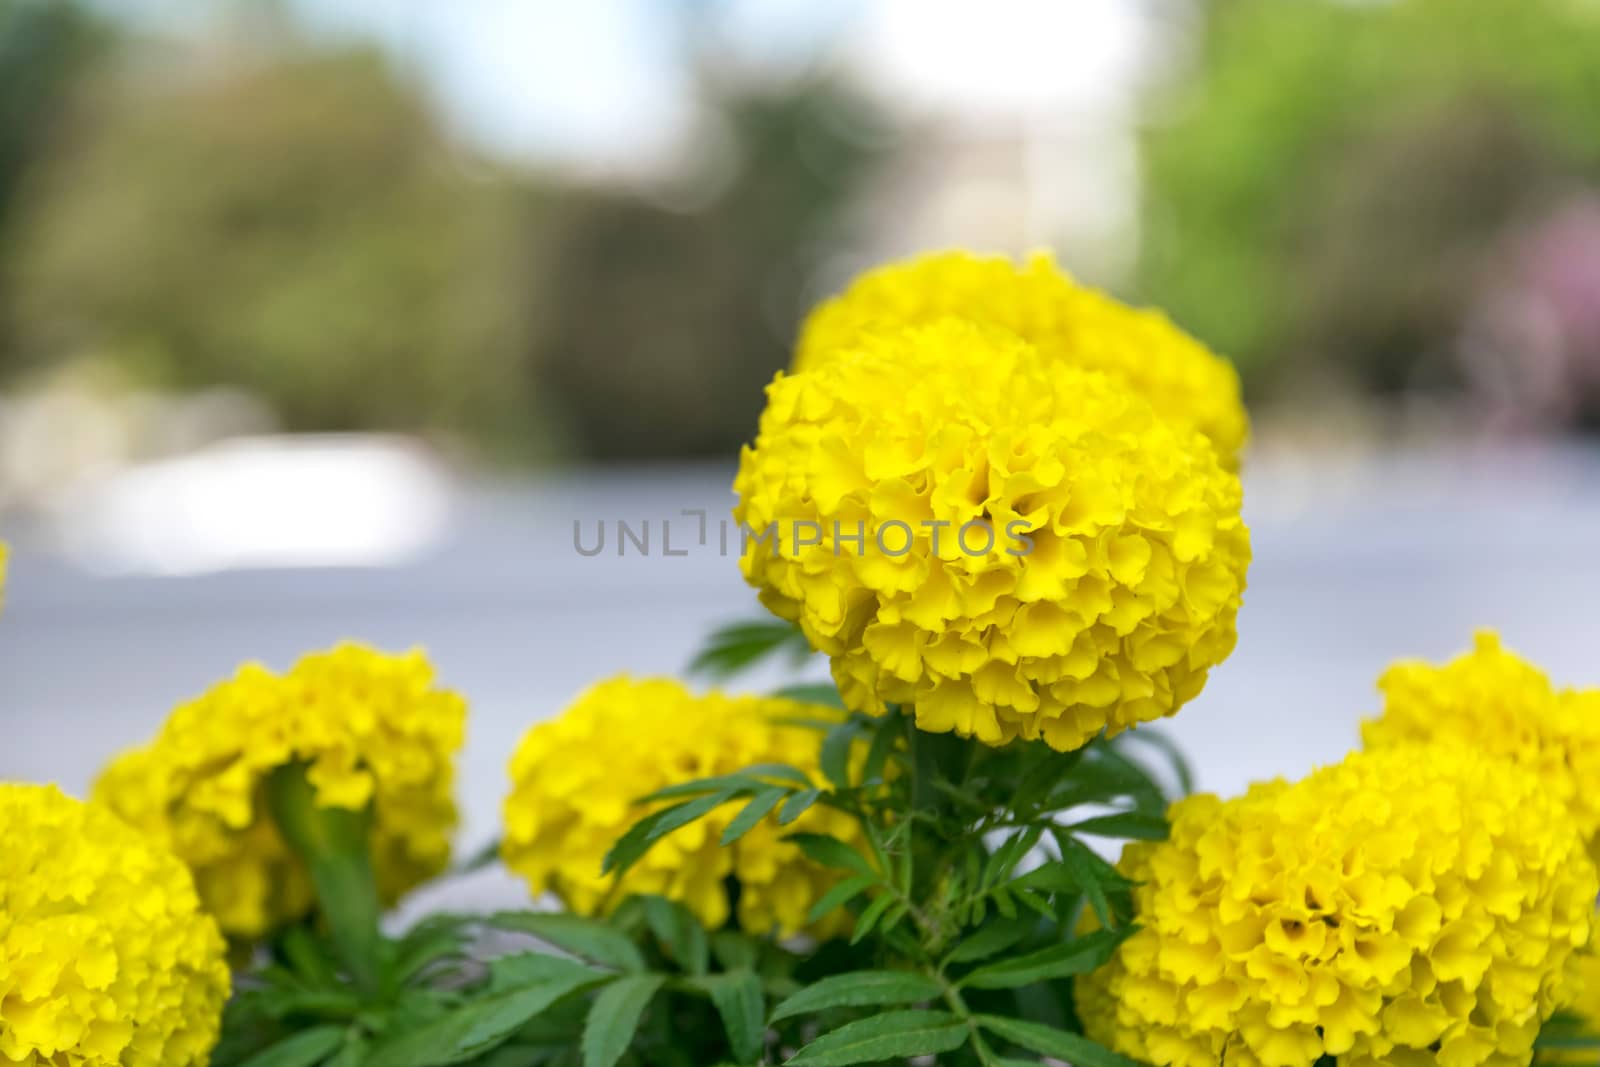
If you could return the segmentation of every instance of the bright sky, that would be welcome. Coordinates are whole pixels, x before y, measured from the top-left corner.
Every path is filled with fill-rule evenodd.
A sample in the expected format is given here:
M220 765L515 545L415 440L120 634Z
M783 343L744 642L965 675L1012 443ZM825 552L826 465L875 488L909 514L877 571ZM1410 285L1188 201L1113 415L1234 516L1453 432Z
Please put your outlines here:
M978 116L1115 110L1126 97L1143 45L1145 23L1135 0L911 0L341 0L281 0L317 32L379 40L431 89L447 115L472 138L512 155L593 163L645 157L670 146L691 112L683 30L690 17L708 16L719 38L752 62L792 66L832 54L893 102L911 109ZM183 25L197 10L186 0L99 0L102 6L164 24Z

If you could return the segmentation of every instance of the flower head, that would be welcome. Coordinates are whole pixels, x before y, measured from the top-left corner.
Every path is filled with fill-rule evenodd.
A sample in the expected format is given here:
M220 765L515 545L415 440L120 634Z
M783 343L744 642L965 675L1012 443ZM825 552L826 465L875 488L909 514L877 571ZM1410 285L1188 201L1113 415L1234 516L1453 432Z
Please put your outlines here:
M1378 684L1385 697L1381 715L1362 724L1364 746L1373 749L1422 741L1447 741L1465 744L1526 767L1543 781L1547 790L1567 804L1593 849L1600 829L1600 797L1593 784L1600 780L1600 691L1556 691L1542 671L1502 647L1498 636L1488 631L1478 633L1473 650L1442 667L1413 660L1390 666Z
M819 305L804 324L794 368L804 372L850 351L863 332L932 321L949 315L1009 330L1035 346L1048 363L1101 371L1124 382L1142 395L1162 417L1207 435L1224 464L1234 468L1249 431L1236 370L1154 309L1134 309L1071 279L1045 254L1036 254L1020 265L1005 257L946 251L884 266L859 276L844 293Z
M605 853L637 820L668 803L638 804L647 793L692 779L733 773L756 764L786 763L818 779L818 732L786 720L837 717L838 711L777 698L691 693L675 680L620 677L594 685L556 719L531 727L511 760L512 790L505 802L502 855L509 868L526 878L533 892L553 891L570 909L583 914L604 913L632 893L658 894L681 902L713 929L730 918L729 877L739 882L737 922L748 932L789 936L805 928L807 913L839 876L807 860L784 836L797 831L827 832L848 841L861 836L852 817L818 805L784 828L770 814L731 846L720 845L721 834L746 802L736 800L665 836L618 880L601 872Z
M314 897L308 873L284 841L268 812L264 796L265 779L273 770L296 762L305 764L318 806L359 810L371 804L373 861L380 894L390 902L447 865L456 814L453 798L454 756L463 739L465 704L458 695L435 687L432 667L420 652L392 656L351 643L305 657L282 676L252 663L204 695L176 709L152 743L122 755L103 772L94 793L128 821L168 845L193 871L202 899L229 935L252 939L311 912Z
M1344 1067L1526 1065L1539 1027L1561 1000L1565 970L1588 937L1598 878L1567 811L1531 774L1510 764L1458 746L1400 746L1375 753L1358 753L1291 786L1280 781L1253 787L1240 799L1195 796L1173 805L1169 841L1128 846L1120 868L1134 882L1136 930L1107 965L1080 983L1079 1008L1088 1032L1101 1042L1158 1067L1309 1067L1326 1054Z
M1137 395L1104 374L1044 363L1030 344L1002 331L950 318L928 325L863 335L850 354L771 383L757 441L741 457L734 516L752 532L740 564L770 610L799 624L813 646L828 654L848 707L878 713L887 701L914 707L918 726L1001 744L1021 735L1072 750L1098 735L1171 714L1200 691L1210 669L1230 654L1250 551L1238 479L1222 468L1204 438L1165 423Z
M205 1064L219 1034L221 1010L231 988L224 943L214 921L201 911L192 880L184 865L101 808L71 800L54 787L0 783L0 1062L33 1067L178 1067Z

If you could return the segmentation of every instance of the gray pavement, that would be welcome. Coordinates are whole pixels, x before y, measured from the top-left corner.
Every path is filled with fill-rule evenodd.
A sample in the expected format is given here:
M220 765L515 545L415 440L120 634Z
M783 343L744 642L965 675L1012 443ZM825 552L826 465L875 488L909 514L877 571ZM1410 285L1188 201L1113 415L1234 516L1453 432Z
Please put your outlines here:
M514 484L457 486L450 491L442 533L421 555L391 567L235 571L188 577L96 576L61 554L46 530L0 519L0 534L17 542L0 637L0 778L52 780L81 793L106 757L149 734L171 707L252 658L283 667L298 654L350 636L388 647L427 646L445 682L468 695L473 713L460 777L467 847L492 836L510 751L526 726L555 712L585 684L614 671L675 672L684 666L708 627L760 613L733 560L695 543L686 508L726 515L731 466L581 471ZM1301 774L1317 763L1336 760L1355 742L1358 720L1375 707L1374 680L1386 662L1403 655L1439 657L1467 647L1474 627L1493 626L1562 681L1600 684L1600 452L1571 447L1476 450L1339 460L1257 459L1246 482L1256 552L1236 655L1215 674L1208 690L1167 727L1190 752L1203 787L1230 793L1254 778ZM652 521L651 556L580 555L573 550L572 523L620 519ZM689 547L687 556L662 556L658 528L672 518L674 549Z

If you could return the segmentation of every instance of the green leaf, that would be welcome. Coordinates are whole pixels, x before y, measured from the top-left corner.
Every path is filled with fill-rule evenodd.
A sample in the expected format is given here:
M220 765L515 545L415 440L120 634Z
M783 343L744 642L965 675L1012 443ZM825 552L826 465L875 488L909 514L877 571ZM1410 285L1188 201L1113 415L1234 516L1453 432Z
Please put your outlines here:
M319 806L304 762L294 761L275 768L267 778L266 801L273 821L288 847L308 868L320 910L330 930L334 948L354 982L365 994L376 995L383 985L383 941L379 926L381 908L371 857L372 806L357 810Z
M857 944L866 937L895 901L895 897L888 893L884 893L872 901L858 917L850 939L850 945Z
M822 792L814 787L791 794L779 811L778 822L780 826L785 826L794 822L820 798Z
M725 790L720 792L704 796L664 810L653 824L646 837L647 843L651 843L684 826L713 812L735 795L735 790Z
M807 923L814 924L838 908L843 906L867 889L879 883L879 878L862 875L855 875L836 883L817 900L808 914Z
M1167 821L1164 817L1138 812L1122 812L1093 817L1070 825L1065 828L1074 833L1133 840L1159 841L1167 839L1170 829Z
M797 659L810 650L804 636L794 624L786 621L759 620L727 624L713 631L703 648L691 662L687 673L726 679L781 649L790 648Z
M727 846L735 842L751 830L777 806L789 794L786 788L773 786L755 793L751 800L730 822L722 834L720 841L721 846Z
M887 761L902 733L898 717L886 717L872 724L873 734L862 772L863 782L871 782L882 778Z
M454 868L454 873L461 874L471 873L490 866L500 860L501 841L497 838L487 843L475 852L459 862Z
M1005 1040L1039 1054L1068 1061L1076 1067L1142 1067L1138 1063L1113 1052L1083 1036L1066 1032L1041 1024L987 1015L978 1015L977 1021L981 1027Z
M673 784L637 798L636 803L645 805L661 801L696 797L716 793L736 794L740 792L752 793L767 786L767 783L743 772L706 777Z
M997 920L985 925L976 932L958 943L945 957L946 965L972 962L986 958L1015 945L1035 929L1036 924L1020 919L1015 921Z
M774 696L803 703L826 706L843 709L843 702L836 686L824 683L806 683L784 686L774 691Z
M655 840L650 836L655 826L665 815L667 811L659 811L641 819L628 829L609 849L602 861L602 874L614 874L620 878L647 852Z
M850 1023L812 1041L786 1062L791 1067L832 1067L932 1055L952 1051L965 1043L970 1035L968 1025L954 1014L941 1011L909 1010L887 1013Z
M731 929L725 929L714 932L711 937L713 954L724 970L731 971L745 969L755 969L759 959L758 945L749 937Z
M1064 831L1056 834L1061 853L1061 860L1044 864L1011 882L1012 889L1037 889L1048 893L1081 892L1087 897L1102 925L1110 927L1117 925L1117 917L1111 907L1108 893L1124 891L1130 884L1114 867Z
M311 1028L292 1035L244 1061L239 1067L312 1067L323 1062L344 1043L348 1028L344 1026L328 1025Z
M819 766L825 777L839 789L850 789L849 762L855 741L860 732L860 725L853 721L847 721L838 725L826 735L820 750Z
M742 774L748 777L760 779L776 779L789 782L801 788L810 788L814 785L811 777L804 771L790 764L768 762L751 765L743 769Z
M701 975L708 971L710 951L706 932L697 918L682 905L659 896L651 895L640 897L647 923L670 957L690 974Z
M1106 962L1128 932L1102 929L1068 942L980 967L959 980L958 986L982 989L1010 988L1092 972Z
M796 844L808 858L823 866L847 870L876 879L882 877L864 856L838 839L829 835L813 833L794 833L786 839Z
M646 965L636 946L624 935L600 920L559 913L519 912L502 912L489 917L488 924L496 928L526 933L556 946L580 958L625 971L643 971Z
M628 1049L646 1008L665 980L664 976L651 974L634 974L617 979L604 988L596 998L588 1016L581 1043L584 1067L614 1067Z
M753 1063L761 1058L765 1033L764 1017L765 1003L760 978L751 970L739 970L731 973L698 978L693 981L709 995L721 1018L734 1058L741 1063Z
M1129 744L1141 743L1156 749L1165 755L1177 781L1180 797L1192 794L1195 790L1195 781L1191 766L1180 748L1168 735L1159 730L1147 726L1143 728L1130 730L1119 737L1117 741Z
M436 1067L463 1062L489 1051L506 1041L522 1026L556 1001L586 984L607 979L605 975L594 973L592 977L579 981L553 981L540 983L483 999L470 1001L413 1030L396 1034L383 1041L366 1061L366 1067Z
M542 952L523 952L494 959L489 962L490 992L494 994L506 993L535 986L560 984L572 989L611 978L613 974L571 959Z
M771 1016L773 1023L795 1016L841 1007L861 1007L894 1004L909 1004L936 999L942 995L942 987L934 979L914 972L904 971L875 970L845 973L824 978L808 986L785 1000L776 1007Z

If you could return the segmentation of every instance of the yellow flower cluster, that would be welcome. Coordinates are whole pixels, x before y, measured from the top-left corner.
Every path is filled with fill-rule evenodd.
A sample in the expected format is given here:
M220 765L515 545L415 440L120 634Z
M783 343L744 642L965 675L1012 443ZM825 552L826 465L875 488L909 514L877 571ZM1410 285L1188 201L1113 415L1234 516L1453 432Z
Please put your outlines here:
M265 806L265 779L275 768L303 762L320 807L373 810L373 861L380 894L390 902L447 865L456 812L453 800L454 754L463 741L465 705L458 695L435 687L432 667L420 652L391 656L356 644L306 656L281 676L253 663L199 698L176 709L151 745L123 754L102 773L95 797L175 852L192 869L203 901L229 935L252 939L312 911L313 893L308 872L285 844Z
M184 1067L206 1063L218 1037L222 1006L231 988L224 943L214 921L202 912L190 875L174 857L154 847L105 810L69 799L52 786L0 784L0 1062L28 1067Z
M779 827L772 813L730 847L721 847L719 837L744 804L736 800L662 838L620 881L601 872L605 853L627 829L653 809L636 800L658 789L698 778L727 774L761 763L786 763L821 781L817 768L820 738L816 730L783 721L838 717L838 711L777 698L693 694L674 680L621 677L595 684L557 718L529 729L509 766L514 788L504 804L503 860L538 893L553 891L570 909L586 915L607 912L630 893L658 894L681 902L713 930L729 920L728 876L738 879L738 924L750 933L790 936L804 928L808 911L838 879L838 873L811 863L784 835L801 831L827 833L851 842L861 838L853 817L816 805L788 826ZM830 933L838 924L825 922L818 935Z
M1375 753L1358 753L1295 784L1261 784L1231 802L1200 795L1174 805L1170 841L1129 845L1120 866L1135 887L1136 931L1104 968L1079 983L1079 1011L1091 1037L1159 1067L1309 1067L1326 1054L1345 1067L1461 1067L1527 1065L1540 1024L1555 1011L1570 959L1588 938L1598 876L1564 807L1523 769L1466 748L1399 746Z
M884 266L861 275L843 294L819 305L804 324L793 369L804 372L850 351L863 332L929 322L950 315L1005 329L1033 344L1048 363L1097 370L1121 380L1145 397L1162 417L1208 436L1225 465L1235 469L1249 429L1236 371L1156 310L1130 308L1093 289L1078 284L1059 269L1047 254L1036 254L1021 266L1006 258L947 251Z
M735 516L753 536L740 564L770 610L799 624L813 646L829 655L847 706L878 713L887 701L915 708L917 725L933 732L955 731L997 746L1021 735L1069 751L1098 735L1171 714L1202 689L1209 670L1230 654L1250 553L1238 482L1198 434L1173 428L1131 391L1102 374L1044 362L1033 346L1009 333L953 318L928 325L864 334L849 354L771 383L758 438L741 456Z
M1395 664L1378 683L1384 695L1383 714L1362 724L1364 746L1372 750L1424 740L1466 744L1497 757L1509 759L1535 772L1550 792L1567 804L1593 850L1600 825L1600 745L1600 691L1555 691L1544 672L1503 648L1494 632L1478 633L1474 649L1441 668L1414 660Z

